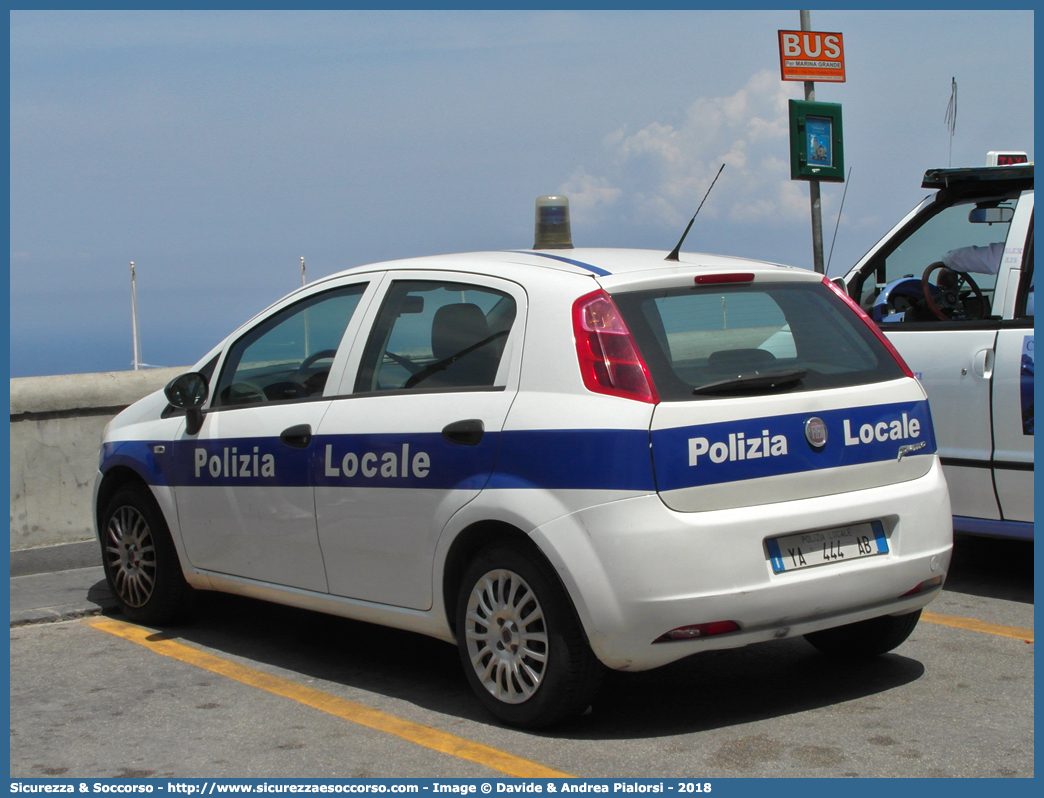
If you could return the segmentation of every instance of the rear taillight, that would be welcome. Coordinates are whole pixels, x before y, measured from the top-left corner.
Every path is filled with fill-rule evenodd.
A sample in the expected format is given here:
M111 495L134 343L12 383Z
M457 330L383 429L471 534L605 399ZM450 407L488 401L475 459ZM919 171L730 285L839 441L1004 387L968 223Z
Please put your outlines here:
M825 276L822 282L846 303L864 322L872 331L894 358L907 377L914 378L915 376L900 354L871 318L865 312L842 288Z
M581 374L586 388L593 392L622 397L655 404L659 400L648 371L628 328L609 295L600 290L575 300L573 307L573 319L574 335Z

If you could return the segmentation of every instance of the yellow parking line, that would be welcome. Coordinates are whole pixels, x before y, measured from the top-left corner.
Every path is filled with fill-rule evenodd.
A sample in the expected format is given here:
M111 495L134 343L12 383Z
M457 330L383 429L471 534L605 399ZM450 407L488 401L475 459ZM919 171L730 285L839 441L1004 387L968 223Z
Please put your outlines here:
M390 715L360 704L247 667L182 644L138 626L108 619L94 619L86 622L91 626L147 648L155 652L303 704L343 719L390 734L422 746L486 766L510 776L522 778L573 778L569 775L484 745Z
M1030 643L1034 642L1032 629L1023 628L989 623L973 619L954 616L943 615L930 612L922 611L920 619L929 623L959 628L1011 638L1024 640Z

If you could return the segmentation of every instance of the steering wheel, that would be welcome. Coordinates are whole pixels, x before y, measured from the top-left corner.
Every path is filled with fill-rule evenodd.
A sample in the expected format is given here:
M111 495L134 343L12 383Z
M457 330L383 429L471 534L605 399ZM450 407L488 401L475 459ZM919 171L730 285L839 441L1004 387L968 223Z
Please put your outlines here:
M930 264L922 274L921 285L926 305L938 319L945 321L953 320L955 315L960 315L972 320L980 320L986 317L987 301L983 293L969 273L954 272L957 276L957 284L952 288L943 288L936 286L940 293L938 299L932 296L932 286L929 282L929 277L934 271L946 268L942 261ZM970 317L964 301L971 292L980 301L977 315ZM966 282L972 291L962 291L961 282Z
M322 391L330 369L322 369L313 374L309 374L310 369L318 362L324 359L336 357L336 349L324 349L316 352L304 359L294 372L288 376L287 381L274 384L266 387L265 391L270 401L276 401L306 397Z
M265 392L260 388L248 382L238 382L232 384L226 391L225 403L235 405L265 403L269 400Z
M297 373L303 373L318 361L327 358L333 358L336 354L336 349L326 349L314 353L306 358L297 368Z

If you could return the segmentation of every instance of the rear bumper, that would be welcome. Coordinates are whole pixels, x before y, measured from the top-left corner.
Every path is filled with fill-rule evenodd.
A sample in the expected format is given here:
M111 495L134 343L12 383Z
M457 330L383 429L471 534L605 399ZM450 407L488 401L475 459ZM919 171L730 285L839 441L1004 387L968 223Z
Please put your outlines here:
M672 512L655 494L601 505L558 520L535 531L540 543L558 554L560 572L572 596L594 652L604 664L617 670L643 670L660 666L700 651L725 648L807 633L884 615L912 612L932 601L939 588L904 596L923 582L946 574L953 546L949 496L937 457L925 476L898 484L835 495L728 510L691 513ZM890 553L774 575L764 540L796 532L843 526L870 520L881 520L889 542ZM737 622L740 631L699 639L656 643L651 642L676 627L727 620Z
M955 516L953 516L953 528L955 533L965 533L974 535L1013 539L1034 540L1034 522L1028 522L995 520Z

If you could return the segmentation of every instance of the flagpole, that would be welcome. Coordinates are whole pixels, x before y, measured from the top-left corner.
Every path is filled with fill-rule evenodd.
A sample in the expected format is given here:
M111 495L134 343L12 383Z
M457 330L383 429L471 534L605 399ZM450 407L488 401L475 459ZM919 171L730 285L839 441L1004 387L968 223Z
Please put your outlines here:
M142 363L137 307L136 290L136 273L134 261L130 262L131 284L132 324L133 364L133 370L139 370Z

